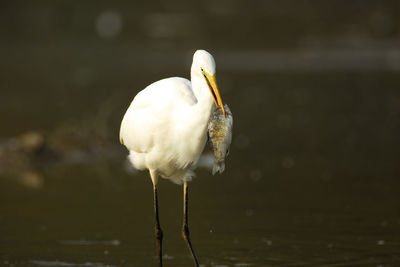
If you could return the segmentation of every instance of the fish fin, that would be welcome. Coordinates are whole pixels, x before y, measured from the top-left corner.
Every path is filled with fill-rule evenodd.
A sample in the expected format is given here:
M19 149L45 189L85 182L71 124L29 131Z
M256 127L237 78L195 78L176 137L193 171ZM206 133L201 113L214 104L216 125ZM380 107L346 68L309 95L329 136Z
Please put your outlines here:
M213 144L210 136L210 132L208 131L207 131L207 141L206 142L211 146L209 147L213 148Z
M222 173L223 172L225 168L225 164L224 161L220 161L222 162L214 162L212 173L214 176L218 171L221 175Z

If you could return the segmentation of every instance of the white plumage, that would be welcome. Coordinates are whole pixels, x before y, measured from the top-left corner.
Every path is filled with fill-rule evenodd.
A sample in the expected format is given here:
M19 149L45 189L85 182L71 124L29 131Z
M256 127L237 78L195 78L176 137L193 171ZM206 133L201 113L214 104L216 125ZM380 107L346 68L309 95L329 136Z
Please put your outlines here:
M156 177L160 176L171 180L176 183L180 183L191 180L195 166L204 148L207 137L207 127L214 105L223 106L218 90L215 77L215 62L211 54L203 50L199 50L194 53L191 71L191 81L183 78L175 77L160 80L148 86L137 94L131 103L122 120L120 131L120 141L128 148L130 161L138 169L149 169L154 183L158 183Z

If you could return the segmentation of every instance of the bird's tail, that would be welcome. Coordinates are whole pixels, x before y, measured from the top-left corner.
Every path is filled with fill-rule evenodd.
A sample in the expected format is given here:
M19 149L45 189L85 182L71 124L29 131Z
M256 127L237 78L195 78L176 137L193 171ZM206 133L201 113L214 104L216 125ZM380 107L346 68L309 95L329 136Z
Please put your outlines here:
M214 163L212 173L214 176L218 171L221 175L225 168L225 164L224 161L218 161L220 162L214 161Z

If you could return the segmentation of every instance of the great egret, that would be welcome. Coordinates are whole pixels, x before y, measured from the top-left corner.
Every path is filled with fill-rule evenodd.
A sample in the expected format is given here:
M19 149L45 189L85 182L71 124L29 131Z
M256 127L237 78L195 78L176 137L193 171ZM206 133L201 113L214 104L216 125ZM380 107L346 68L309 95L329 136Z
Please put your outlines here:
M138 169L148 169L153 184L155 221L155 234L159 267L162 266L162 245L163 233L160 226L158 208L158 178L162 177L183 185L184 201L182 234L188 246L196 266L199 265L189 237L188 216L188 183L194 175L193 171L206 143L207 137L207 126L215 103L225 113L215 76L216 66L213 56L205 50L197 50L194 54L191 69L191 81L178 77L166 78L153 83L138 93L132 101L123 118L120 130L120 141L129 151L129 161Z

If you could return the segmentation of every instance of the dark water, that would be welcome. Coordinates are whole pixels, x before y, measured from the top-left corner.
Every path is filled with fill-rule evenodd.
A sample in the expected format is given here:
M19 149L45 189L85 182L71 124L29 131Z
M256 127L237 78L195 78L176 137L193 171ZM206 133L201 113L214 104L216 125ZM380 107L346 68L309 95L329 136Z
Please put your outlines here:
M0 56L0 139L0 265L13 266L156 266L153 226L152 185L147 173L129 171L125 164L126 151L118 143L119 123L130 100L139 90L151 82L167 76L188 76L192 53L197 48L208 48L216 58L219 84L224 102L228 103L234 115L234 139L224 175L213 177L208 168L199 168L196 179L190 184L190 226L192 240L202 266L400 266L400 172L398 152L400 148L400 93L398 89L400 64L397 2L336 1L328 4L310 1L246 4L235 1L216 1L212 8L202 3L195 12L191 6L176 2L156 7L130 4L92 4L50 3L33 6L2 4L1 19L10 26L1 29ZM167 181L160 181L160 216L164 234L165 266L192 266L190 255L180 234L182 217L182 188ZM62 150L59 154L8 149L20 134L29 131L43 133L48 145Z

